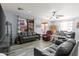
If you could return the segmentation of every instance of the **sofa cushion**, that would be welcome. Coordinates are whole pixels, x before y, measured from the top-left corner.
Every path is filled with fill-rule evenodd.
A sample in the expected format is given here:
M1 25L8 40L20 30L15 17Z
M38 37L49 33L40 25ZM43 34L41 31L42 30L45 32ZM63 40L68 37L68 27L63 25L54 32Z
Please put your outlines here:
M54 44L53 44L49 47L52 49L56 51L58 49L58 45Z
M34 56L47 56L47 55L43 53L43 52L36 48L34 48Z
M76 44L76 40L72 39L69 39L68 42L71 42L74 46Z
M55 43L57 45L59 45L64 42L61 40L56 40Z
M57 56L68 56L70 53L73 47L73 44L70 42L67 41L63 43L59 45L59 46L55 54Z

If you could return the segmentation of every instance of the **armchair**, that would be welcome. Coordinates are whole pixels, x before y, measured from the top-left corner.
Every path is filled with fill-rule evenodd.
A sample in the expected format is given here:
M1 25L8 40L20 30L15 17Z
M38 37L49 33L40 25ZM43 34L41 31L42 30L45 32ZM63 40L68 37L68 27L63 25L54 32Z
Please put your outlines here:
M42 37L44 41L50 41L50 36L51 38L52 32L51 31L47 31L46 34L43 34Z

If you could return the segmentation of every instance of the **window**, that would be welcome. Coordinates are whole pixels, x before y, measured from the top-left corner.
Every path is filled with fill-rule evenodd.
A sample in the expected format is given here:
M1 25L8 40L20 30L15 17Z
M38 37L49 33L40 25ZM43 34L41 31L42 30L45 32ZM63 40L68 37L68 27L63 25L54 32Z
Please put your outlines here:
M60 30L63 31L72 31L73 27L73 22L71 21L62 21L60 24Z

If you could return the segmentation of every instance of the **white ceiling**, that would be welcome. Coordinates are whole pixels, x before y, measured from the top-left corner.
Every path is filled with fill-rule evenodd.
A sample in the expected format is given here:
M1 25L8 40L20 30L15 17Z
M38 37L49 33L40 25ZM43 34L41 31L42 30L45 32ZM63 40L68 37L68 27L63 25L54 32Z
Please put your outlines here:
M65 16L63 17L79 17L79 4L77 3L68 3L70 4L66 3L4 3L2 4L1 4L3 8L5 11L9 11L15 13L17 16L17 14L22 15L26 17L27 16L39 16L44 18L48 18L53 14L50 12L55 10L59 12L57 13ZM19 10L16 8L20 7L24 9L25 10Z

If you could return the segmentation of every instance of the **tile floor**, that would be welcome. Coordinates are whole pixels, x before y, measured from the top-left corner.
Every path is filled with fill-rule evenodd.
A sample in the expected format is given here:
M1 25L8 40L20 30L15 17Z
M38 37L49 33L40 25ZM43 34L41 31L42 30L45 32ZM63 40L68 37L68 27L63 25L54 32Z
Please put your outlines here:
M34 48L39 46L40 48L44 48L51 45L53 43L50 41L47 42L42 40L38 40L36 41L35 41L23 44L19 45L15 45L10 48L10 51L9 56L33 56L34 55L33 52L34 54L33 50Z

